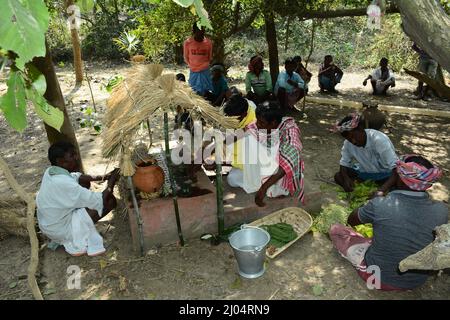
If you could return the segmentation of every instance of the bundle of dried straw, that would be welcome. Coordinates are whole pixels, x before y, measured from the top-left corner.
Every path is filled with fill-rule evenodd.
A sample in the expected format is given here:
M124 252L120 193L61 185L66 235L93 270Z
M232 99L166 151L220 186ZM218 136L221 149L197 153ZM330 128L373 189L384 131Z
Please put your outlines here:
M121 159L121 168L130 175L129 152L133 145L141 123L152 116L162 117L162 112L169 112L179 106L190 112L194 118L202 117L208 123L224 128L237 128L239 121L235 118L226 117L216 108L210 105L206 100L194 93L190 87L184 82L176 81L174 74L162 74L163 65L136 65L128 73L122 83L115 88L107 104L108 108L105 118L105 130L103 134L103 156L107 158ZM127 150L126 155L122 152Z

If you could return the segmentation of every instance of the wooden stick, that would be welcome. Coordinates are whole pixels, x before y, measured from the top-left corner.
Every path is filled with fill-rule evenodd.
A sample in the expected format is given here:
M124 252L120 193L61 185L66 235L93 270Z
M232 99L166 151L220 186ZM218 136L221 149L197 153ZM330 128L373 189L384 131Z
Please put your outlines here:
M35 203L34 198L23 189L19 184L12 174L7 164L0 155L0 168L4 175L10 186L21 198L21 199L27 203L27 229L29 234L31 247L31 260L28 269L28 283L33 295L36 300L43 300L43 297L38 286L35 275L38 267L39 257L39 244L35 228L35 221L34 217L35 213Z
M144 248L143 225L143 222L140 214L139 207L137 201L131 176L128 176L127 179L131 194L132 198L133 205L136 216L136 221L137 219L139 237L140 247L140 255L143 256L145 251Z
M149 137L149 150L152 147L153 143L152 130L151 132L150 122L148 118L146 121L148 129Z
M216 192L217 206L218 228L218 234L220 238L224 233L224 216L223 193L222 167L223 143L222 139L216 139L215 144L216 142L215 154L216 152Z
M88 75L87 70L85 70L86 78L90 92L93 105L94 111L97 112L96 106L93 93L90 82L90 79Z
M274 294L273 292L272 294L269 298L268 300L272 300L280 290L280 288L276 289L278 290L275 290Z
M400 106L386 105L379 104L378 109L382 111L386 111L400 113L431 116L450 118L450 111L419 108L404 107ZM360 102L352 101L341 99L334 99L315 97L308 96L308 102L320 104L325 104L358 109L362 109L364 105Z
M168 115L166 111L164 114L164 127L165 145L165 149L166 160L168 171L169 177L171 184L173 201L175 212L177 226L178 234L181 246L184 246L184 239L182 233L181 224L179 214L179 210L177 198L177 191L175 181L172 172L170 157L169 135L168 128Z

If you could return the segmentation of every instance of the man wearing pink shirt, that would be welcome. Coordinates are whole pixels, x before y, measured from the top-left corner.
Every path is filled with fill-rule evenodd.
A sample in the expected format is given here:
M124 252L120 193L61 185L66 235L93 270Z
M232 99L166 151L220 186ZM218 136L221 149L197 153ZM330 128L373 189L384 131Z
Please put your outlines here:
M212 59L212 44L211 40L205 37L205 31L204 26L200 29L195 22L193 28L193 36L187 39L184 43L184 59L190 69L189 84L197 94L204 96L207 91L212 91L213 89L210 70L209 69L209 65Z

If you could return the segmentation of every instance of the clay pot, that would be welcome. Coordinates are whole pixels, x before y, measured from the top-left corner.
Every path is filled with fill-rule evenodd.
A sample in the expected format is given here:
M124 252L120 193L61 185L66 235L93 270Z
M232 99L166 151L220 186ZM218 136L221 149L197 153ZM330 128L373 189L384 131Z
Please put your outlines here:
M363 124L366 129L371 129L380 130L386 123L386 117L384 113L379 110L378 109L378 105L368 105L364 104L364 110L362 113L362 118Z
M164 183L164 172L162 168L155 164L155 160L145 160L137 163L136 173L133 176L133 183L137 188L143 192L148 193L154 193L160 190Z

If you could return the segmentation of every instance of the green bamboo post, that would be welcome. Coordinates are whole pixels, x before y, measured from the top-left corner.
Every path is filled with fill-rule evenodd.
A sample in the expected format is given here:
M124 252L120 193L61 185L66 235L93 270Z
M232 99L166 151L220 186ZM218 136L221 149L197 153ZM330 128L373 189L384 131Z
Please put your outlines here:
M131 176L127 176L128 185L129 187L131 192L133 205L136 216L136 218L138 226L139 239L140 243L140 252L141 256L144 256L144 247L143 226L143 222L140 214L139 207L137 201Z
M169 177L171 184L173 201L174 205L176 219L177 225L178 234L181 246L184 246L184 241L181 226L179 214L179 210L177 198L177 193L175 181L172 173L170 157L169 138L168 119L168 115L166 111L164 114L164 125L165 147L165 151L166 159L168 170Z
M218 227L218 235L220 239L224 233L224 216L223 195L223 191L222 168L222 140L218 141L216 140L216 149L215 147L216 159L219 161L216 161L216 189L217 205Z

